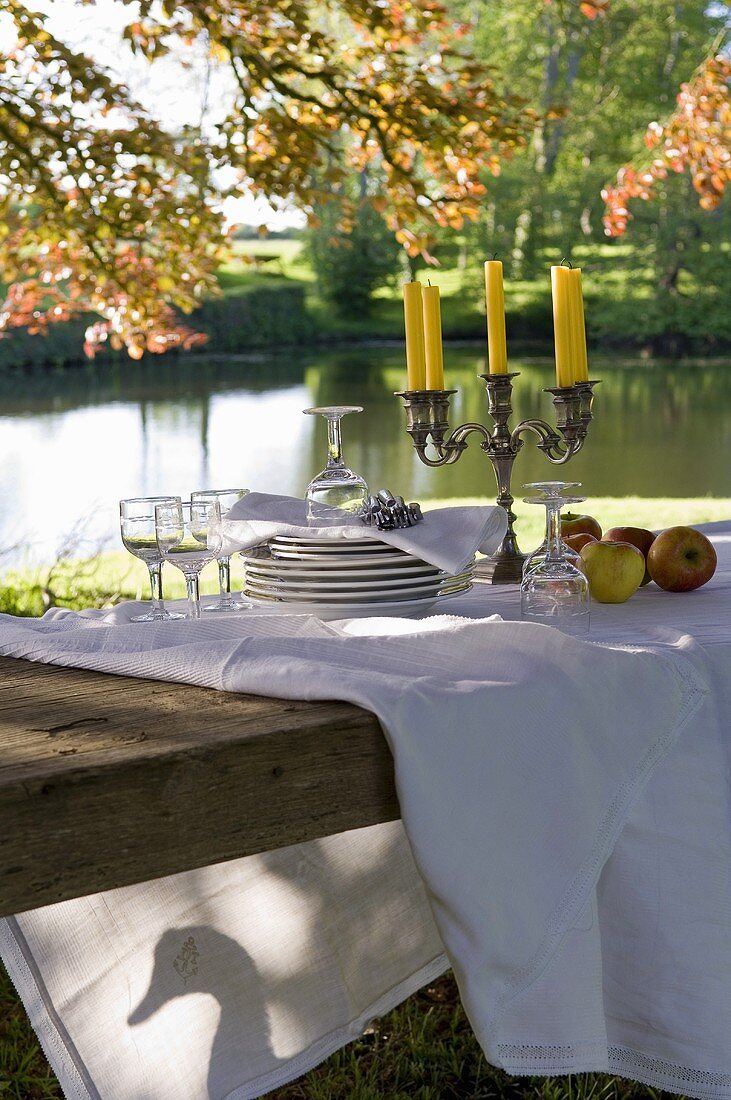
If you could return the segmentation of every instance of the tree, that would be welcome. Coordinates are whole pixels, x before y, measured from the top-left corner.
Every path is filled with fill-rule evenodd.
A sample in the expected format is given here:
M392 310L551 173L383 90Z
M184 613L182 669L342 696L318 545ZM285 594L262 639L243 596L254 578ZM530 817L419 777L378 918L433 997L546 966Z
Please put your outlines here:
M306 255L315 274L322 297L333 306L341 317L350 318L367 316L372 308L372 295L375 290L394 277L398 269L399 246L381 215L364 196L355 205L355 209L346 226L341 225L342 213L336 196L318 210L318 224L308 230L305 240Z
M601 190L608 178L640 149L648 118L670 110L680 83L710 49L723 23L723 15L709 7L685 0L612 0L589 20L572 4L534 0L518 6L506 0L496 0L482 8L475 39L475 53L493 58L507 86L518 87L541 116L527 147L509 163L494 186L484 213L496 248L512 257L513 273L531 275L544 261L545 248L555 248L569 254L575 245L603 240Z
M663 125L656 121L649 124L645 137L645 145L653 155L649 163L639 166L625 165L618 173L616 183L605 188L602 193L606 206L604 224L607 235L614 237L624 233L632 216L628 208L630 199L650 199L656 196L655 184L667 178L669 172L688 172L702 208L706 210L716 210L731 179L731 95L728 88L731 77L731 62L721 54L714 54L706 60L690 81L681 86L676 108Z
M208 134L166 134L124 87L111 80L92 59L56 40L22 0L6 0L5 9L17 28L17 44L0 62L0 207L3 222L0 261L10 286L0 313L0 329L27 324L33 330L80 313L94 312L100 319L87 330L86 350L91 355L106 338L135 356L193 342L197 337L176 322L171 306L186 313L215 288L214 274L224 241L216 169L234 169L242 185L275 201L295 198L313 219L320 200L352 171L377 171L382 179L381 195L372 200L398 239L412 254L426 251L430 225L458 226L477 216L485 189L481 176L523 145L536 117L518 98L496 92L490 71L464 47L465 30L434 0L267 0L266 5L243 0L123 0L135 15L124 33L129 46L152 61L205 35L213 56L233 73L236 91L228 115Z

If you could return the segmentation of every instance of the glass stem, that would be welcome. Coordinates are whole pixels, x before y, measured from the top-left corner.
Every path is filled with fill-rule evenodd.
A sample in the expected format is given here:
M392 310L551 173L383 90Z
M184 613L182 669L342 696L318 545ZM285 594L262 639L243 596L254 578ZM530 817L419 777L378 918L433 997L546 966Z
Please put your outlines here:
M148 563L148 567L150 578L152 608L154 612L163 611L164 609L162 583L161 575L162 571L162 562Z
M219 585L220 599L220 605L227 607L231 604L230 571L230 557L223 557L218 560Z
M561 534L561 522L560 517L562 502L557 499L546 502L547 519L546 540L548 560L559 561L563 560L563 546Z
M198 573L193 573L185 572L185 576L189 609L187 618L193 620L201 618L201 614L199 592L199 580Z
M342 450L341 421L341 417L327 417L328 431L328 466L337 465L342 465Z

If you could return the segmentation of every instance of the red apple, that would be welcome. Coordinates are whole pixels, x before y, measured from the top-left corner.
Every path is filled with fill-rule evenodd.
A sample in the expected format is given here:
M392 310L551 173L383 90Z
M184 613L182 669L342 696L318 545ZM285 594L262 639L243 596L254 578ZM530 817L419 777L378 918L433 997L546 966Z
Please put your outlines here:
M716 551L708 538L694 528L677 525L666 530L656 537L648 554L647 563L652 579L662 588L668 591L691 591L707 583L714 574L717 563Z
M570 512L562 514L561 521L561 532L563 537L583 533L587 533L593 535L598 541L602 536L602 528L596 519L587 515L574 514Z
M639 549L630 543L595 541L586 544L581 551L582 569L587 577L592 598L602 603L623 603L639 588L645 570L645 558Z
M615 527L604 533L603 541L628 542L637 547L643 554L646 560L650 548L656 536L649 530L636 527ZM641 583L643 586L649 583L652 578L646 565L645 575Z
M582 547L588 543L598 541L595 536L586 532L578 532L580 533L568 535L563 537L563 542L577 553L581 551Z

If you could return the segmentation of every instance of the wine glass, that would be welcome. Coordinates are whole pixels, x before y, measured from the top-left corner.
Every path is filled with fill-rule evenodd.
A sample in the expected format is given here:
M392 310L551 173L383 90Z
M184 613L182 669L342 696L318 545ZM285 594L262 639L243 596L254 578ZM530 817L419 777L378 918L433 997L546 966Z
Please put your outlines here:
M183 572L186 582L189 609L186 617L191 620L199 619L201 615L199 591L199 575L202 569L216 557L221 548L220 507L217 501L199 502L183 502L179 501L158 504L155 509L155 527L157 543L163 560L169 561Z
M565 504L567 499L562 497L563 490L573 488L580 488L582 483L554 481L525 483L523 489L536 489L541 495L544 500L561 498ZM547 547L545 536L540 546L525 558L522 571L524 576L533 565L540 564L545 558ZM564 557L579 569L580 555L564 542Z
M328 458L326 467L311 481L306 490L310 518L316 517L316 505L325 505L356 513L360 511L368 495L368 488L364 479L348 468L343 460L342 453L341 419L345 414L362 412L363 408L359 406L333 406L304 409L304 413L326 417L328 430Z
M173 496L161 496L157 497L124 499L119 502L121 539L125 547L131 554L145 562L148 568L150 577L152 607L148 613L132 617L132 622L153 622L184 618L182 614L170 612L164 608L161 576L163 559L156 540L155 523L155 507L160 504L174 504L180 502L180 498Z
M230 556L218 556L219 588L219 600L214 604L204 608L204 612L222 612L239 610L249 605L234 600L231 593L230 578ZM231 489L229 490L199 490L191 492L191 503L204 503L218 502L222 516L228 512L236 502L249 493L249 489Z
M580 635L588 633L590 621L590 598L588 582L585 574L567 559L561 535L560 511L564 504L579 503L586 498L544 494L534 498L524 498L526 503L542 505L546 508L546 547L543 557L524 573L521 585L521 611L523 619L555 627L567 634Z

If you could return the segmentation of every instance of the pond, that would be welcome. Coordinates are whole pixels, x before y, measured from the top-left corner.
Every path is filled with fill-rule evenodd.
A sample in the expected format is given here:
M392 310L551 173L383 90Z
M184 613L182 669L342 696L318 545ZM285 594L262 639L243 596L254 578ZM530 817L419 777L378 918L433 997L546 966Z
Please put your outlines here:
M474 440L456 465L435 471L420 464L405 433L403 408L392 392L406 385L401 347L374 347L207 362L203 359L87 367L79 370L0 378L0 546L3 566L22 559L51 560L60 544L71 535L89 547L105 540L117 546L117 500L122 497L240 485L272 492L302 494L308 481L325 463L325 428L321 419L301 415L307 406L340 403L363 404L365 413L344 420L345 458L375 488L385 485L413 500L495 495L492 469ZM584 453L556 473L529 438L516 464L515 486L557 475L582 482L588 496L731 496L731 364L630 362L619 357L613 360L592 359L592 376L604 378L595 402L595 419ZM452 401L451 424L487 418L484 387L476 375L486 369L482 347L454 346L448 348L447 386L459 390ZM552 415L551 399L542 389L555 383L551 361L532 358L510 363L520 374L513 387L516 418Z

